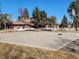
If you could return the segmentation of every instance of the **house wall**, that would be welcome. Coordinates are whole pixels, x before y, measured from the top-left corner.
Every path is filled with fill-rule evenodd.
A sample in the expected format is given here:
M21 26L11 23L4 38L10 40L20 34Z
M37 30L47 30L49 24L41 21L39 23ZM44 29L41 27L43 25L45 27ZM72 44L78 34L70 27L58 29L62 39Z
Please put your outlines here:
M25 29L25 26L13 26L13 29Z

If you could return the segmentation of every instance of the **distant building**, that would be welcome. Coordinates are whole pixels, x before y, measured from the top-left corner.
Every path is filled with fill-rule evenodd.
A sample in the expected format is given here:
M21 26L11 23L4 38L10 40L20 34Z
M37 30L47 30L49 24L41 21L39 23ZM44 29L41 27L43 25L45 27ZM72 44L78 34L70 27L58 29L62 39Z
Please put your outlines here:
M21 19L17 21L13 21L12 24L12 28L19 29L32 28L34 25L31 21L30 19L22 19L24 18Z

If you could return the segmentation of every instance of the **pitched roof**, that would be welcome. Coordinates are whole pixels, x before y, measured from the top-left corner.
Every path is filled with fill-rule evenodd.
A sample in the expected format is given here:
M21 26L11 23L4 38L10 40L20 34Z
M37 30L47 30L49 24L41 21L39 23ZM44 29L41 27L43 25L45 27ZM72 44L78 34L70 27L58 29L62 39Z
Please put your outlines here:
M35 26L34 25L31 21L30 19L24 19L26 20L21 20L22 22L31 26Z
M25 20L13 21L12 24L15 25L25 25L34 26L34 25L31 21L30 19L25 19Z
M24 25L26 24L20 21L13 21L12 24L16 25L14 24L19 25Z

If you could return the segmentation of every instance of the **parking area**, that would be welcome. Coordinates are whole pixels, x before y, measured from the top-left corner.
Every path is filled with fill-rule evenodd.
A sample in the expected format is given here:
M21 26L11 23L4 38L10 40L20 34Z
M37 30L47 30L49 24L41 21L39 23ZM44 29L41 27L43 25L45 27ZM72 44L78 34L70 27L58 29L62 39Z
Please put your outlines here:
M5 33L0 33L0 42L8 43L20 45L33 47L46 49L53 50L57 50L68 44L73 41L79 38L79 33L65 32L50 32L46 31L48 32L44 31L36 32L27 31L25 32L19 32Z

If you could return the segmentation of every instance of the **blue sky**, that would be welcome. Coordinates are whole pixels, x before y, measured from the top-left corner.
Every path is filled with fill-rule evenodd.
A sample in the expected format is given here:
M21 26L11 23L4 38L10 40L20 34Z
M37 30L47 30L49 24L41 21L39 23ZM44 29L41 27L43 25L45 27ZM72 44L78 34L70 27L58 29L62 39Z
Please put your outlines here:
M39 8L39 9L44 10L46 11L48 16L56 16L57 18L57 22L60 23L60 21L61 21L63 16L65 15L69 18L68 19L70 19L67 12L67 9L69 5L72 1L73 0L0 0L2 4L2 13L9 13L13 15L13 20L16 20L19 14L19 8L24 7L22 8L27 8L29 12L30 16L33 16L31 15L33 10L35 7L36 6L40 7ZM71 20L69 20L69 21L70 21Z

